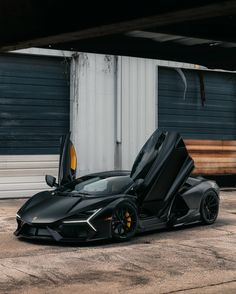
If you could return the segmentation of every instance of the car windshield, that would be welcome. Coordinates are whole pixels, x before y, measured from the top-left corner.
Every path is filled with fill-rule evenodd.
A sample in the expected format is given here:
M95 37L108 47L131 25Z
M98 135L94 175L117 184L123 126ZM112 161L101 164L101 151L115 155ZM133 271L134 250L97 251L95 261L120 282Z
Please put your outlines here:
M104 179L99 177L96 177L88 179L75 185L73 190L72 193L76 193L90 195L99 195L97 194L106 195L119 194L125 191L133 182L133 180L128 176L118 176L116 177L109 177Z

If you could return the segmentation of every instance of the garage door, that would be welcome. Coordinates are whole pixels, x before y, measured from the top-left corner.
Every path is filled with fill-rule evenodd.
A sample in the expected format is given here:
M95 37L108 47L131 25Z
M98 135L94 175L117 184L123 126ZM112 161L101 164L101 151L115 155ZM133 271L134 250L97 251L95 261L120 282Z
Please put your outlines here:
M54 154L58 153L58 139L60 135L68 131L69 125L69 94L68 71L63 60L55 58L39 57L33 57L18 55L5 55L0 57L0 155L11 154Z
M0 197L26 196L45 188L44 177L45 173L56 175L57 173L59 146L59 137L69 131L69 70L68 63L62 59L56 57L34 56L15 54L8 54L4 55L0 55Z
M204 71L203 77L205 88L205 105L202 107L200 88L199 76L196 70L183 70L187 83L187 89L185 99L184 98L184 92L185 88L184 83L180 75L175 69L160 67L158 73L158 124L160 128L170 130L178 131L186 138L191 139L236 140L236 75L231 73L211 72Z

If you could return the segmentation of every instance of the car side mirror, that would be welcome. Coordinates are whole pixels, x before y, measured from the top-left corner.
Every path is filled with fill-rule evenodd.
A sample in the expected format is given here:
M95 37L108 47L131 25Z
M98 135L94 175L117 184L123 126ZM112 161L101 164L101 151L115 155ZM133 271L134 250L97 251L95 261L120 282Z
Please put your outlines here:
M45 178L45 180L48 186L52 187L56 186L55 187L57 186L56 182L56 178L50 175L46 175Z

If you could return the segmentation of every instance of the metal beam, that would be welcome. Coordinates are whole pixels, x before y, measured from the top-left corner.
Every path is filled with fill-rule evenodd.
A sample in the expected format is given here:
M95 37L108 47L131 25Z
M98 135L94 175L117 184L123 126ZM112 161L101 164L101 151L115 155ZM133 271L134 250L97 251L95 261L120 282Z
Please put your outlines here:
M120 55L148 58L169 60L183 62L199 64L212 68L220 68L228 70L235 70L236 66L235 55L235 48L225 48L218 46L209 46L208 44L204 45L188 46L175 43L164 43L156 42L150 39L134 38L126 37L128 36L118 35L120 36L115 36L78 41L76 42L61 44L56 45L58 49L67 49L73 46L75 51L107 54Z
M153 16L140 18L132 20L125 21L93 27L70 32L60 33L43 37L33 38L30 40L25 40L14 43L7 45L0 46L0 51L6 51L20 49L29 47L46 46L54 44L70 42L99 37L109 36L124 33L129 31L155 27L157 32L159 27L160 28L164 26L176 24L190 21L223 16L236 14L236 0L229 1L226 1L203 5L199 7L195 7L159 14Z

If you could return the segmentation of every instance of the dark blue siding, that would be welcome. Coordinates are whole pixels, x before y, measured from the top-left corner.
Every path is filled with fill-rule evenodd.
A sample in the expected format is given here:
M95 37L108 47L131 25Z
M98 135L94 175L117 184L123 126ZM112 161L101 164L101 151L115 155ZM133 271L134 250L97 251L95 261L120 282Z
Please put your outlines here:
M187 91L185 100L183 99L184 91L184 84L180 76L175 69L169 68L159 67L158 82L158 117L159 127L163 129L179 131L185 138L194 139L207 139L232 140L236 140L236 75L231 73L211 72L203 71L205 87L205 93L206 99L204 108L202 107L200 93L199 76L195 70L183 70L187 81Z
M69 131L69 70L68 66L61 58L49 57L28 56L20 55L6 54L0 56L0 155L9 154L55 154L59 152L59 140L60 136Z

